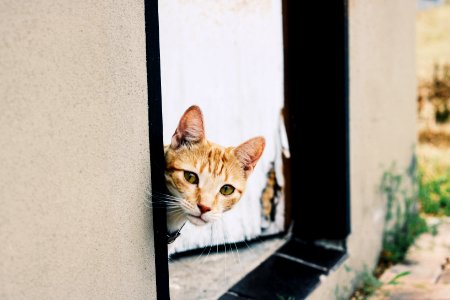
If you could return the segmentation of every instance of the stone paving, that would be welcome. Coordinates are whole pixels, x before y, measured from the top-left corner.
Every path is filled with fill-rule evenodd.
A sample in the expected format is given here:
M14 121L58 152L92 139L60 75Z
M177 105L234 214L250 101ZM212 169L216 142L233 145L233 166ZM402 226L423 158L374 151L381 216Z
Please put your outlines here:
M369 299L374 300L444 300L450 300L450 217L445 219L433 220L439 222L437 235L433 236L432 234L428 233L421 235L417 240L414 246L409 249L405 263L396 265L386 270L381 277L380 280L384 282L388 282L398 274L406 271L411 273L399 279L400 284L396 285L391 285L385 284L374 296Z

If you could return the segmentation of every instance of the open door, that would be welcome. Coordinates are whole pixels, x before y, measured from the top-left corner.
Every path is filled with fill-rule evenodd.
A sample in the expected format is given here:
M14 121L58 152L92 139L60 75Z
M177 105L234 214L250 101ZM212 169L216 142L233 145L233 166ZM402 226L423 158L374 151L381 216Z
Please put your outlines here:
M195 227L188 222L172 252L178 252L213 245L254 239L262 235L278 233L284 230L284 218L282 153L287 154L287 141L281 115L281 111L284 104L282 18L281 3L270 1L242 3L206 1L198 2L166 1L159 4L160 31L163 126L164 130L164 143L168 144L182 114L191 105L198 104L204 113L206 136L209 140L224 146L236 146L250 138L261 135L266 138L266 148L256 168L250 178L244 196L232 210L224 214L223 220L204 227Z

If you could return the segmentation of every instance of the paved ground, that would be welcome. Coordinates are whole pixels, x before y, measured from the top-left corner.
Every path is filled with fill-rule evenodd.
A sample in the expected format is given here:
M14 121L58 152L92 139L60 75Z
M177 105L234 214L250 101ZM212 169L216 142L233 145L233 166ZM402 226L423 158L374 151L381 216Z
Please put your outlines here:
M275 238L262 242L257 242L251 243L237 250L234 244L227 246L227 252L218 252L218 248L214 247L207 247L203 254L199 254L171 260L169 263L170 283L170 289L171 299L176 300L190 300L217 299L245 275L256 267L286 242L284 238Z
M381 281L386 282L390 280L396 275L402 272L408 271L412 273L398 280L402 283L398 285L384 285L382 288L371 300L382 300L386 299L393 300L450 300L450 218L441 219L438 229L438 234L434 236L430 234L423 234L409 250L407 256L405 263L396 265L386 271L381 277Z

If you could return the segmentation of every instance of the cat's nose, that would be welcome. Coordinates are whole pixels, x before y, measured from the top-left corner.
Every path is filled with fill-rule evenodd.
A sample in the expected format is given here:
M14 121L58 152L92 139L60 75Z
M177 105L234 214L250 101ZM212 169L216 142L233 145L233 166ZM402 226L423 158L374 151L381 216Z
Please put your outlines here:
M202 204L198 203L200 204L197 204L197 205L200 210L202 214L207 212L212 210L211 209L211 208Z

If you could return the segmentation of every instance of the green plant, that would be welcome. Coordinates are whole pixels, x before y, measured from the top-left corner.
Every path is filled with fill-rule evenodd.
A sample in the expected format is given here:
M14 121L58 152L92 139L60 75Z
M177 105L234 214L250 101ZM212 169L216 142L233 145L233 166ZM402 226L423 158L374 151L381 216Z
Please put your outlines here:
M438 233L438 228L440 224L434 224L430 226L429 227L429 232L430 232L432 236L436 236Z
M431 171L426 172L424 168L420 168L419 175L419 197L422 209L425 213L440 216L450 216L450 170L441 171L435 168Z
M409 271L405 271L403 272L402 272L393 277L393 278L386 283L388 285L396 285L400 284L400 283L399 279L412 273Z
M429 230L425 220L420 216L415 188L417 181L415 174L416 166L416 162L413 158L410 168L406 172L406 176L395 171L395 164L383 174L380 186L380 192L385 196L387 208L385 218L385 228L382 243L382 250L378 264L373 272L370 272L365 265L363 271L357 274L356 279L356 289L353 293L350 299L355 300L364 300L376 293L384 286L389 285L399 285L401 278L410 274L410 272L403 272L396 275L385 283L379 279L386 268L396 263L403 261L406 255L408 249L419 235ZM409 178L413 191L409 192L404 186L404 177ZM353 271L348 266L344 265L346 272ZM334 294L339 295L339 289L337 289Z
M382 181L380 188L387 200L387 210L385 220L386 223L383 238L383 249L380 258L380 263L387 267L392 264L400 262L404 260L407 250L414 242L417 236L429 230L425 221L420 215L417 204L417 197L413 196L409 196L405 189L402 189L402 181L403 176L395 172L394 166L383 174ZM416 180L412 177L413 185Z
M400 280L401 278L410 274L410 272L402 272L396 275L392 278L386 282L381 281L373 272L368 271L367 265L366 267L365 265L363 271L358 274L356 279L358 283L357 288L350 298L351 299L360 300L364 300L377 293L383 287L387 285L397 285L401 283Z
M361 279L362 283L361 290L364 296L368 296L372 295L379 289L383 286L383 282L377 278L374 274L368 271L366 266L365 265L364 270L361 274Z

